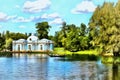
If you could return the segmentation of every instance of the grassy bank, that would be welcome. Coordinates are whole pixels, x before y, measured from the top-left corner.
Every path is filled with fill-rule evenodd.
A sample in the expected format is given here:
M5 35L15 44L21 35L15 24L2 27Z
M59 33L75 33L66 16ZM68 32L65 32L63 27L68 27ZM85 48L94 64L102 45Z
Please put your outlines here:
M79 54L77 55L81 54L92 55L98 55L100 54L96 51L98 50L88 50L75 52L71 52L67 50L64 50L64 48L59 47L55 47L57 48L54 48L54 54L65 55L63 54L68 55Z
M10 52L0 52L0 57L11 57L12 55L12 53Z
M114 64L119 63L120 65L120 57L103 57L105 56L101 57L101 61L104 63L110 63Z
M99 60L99 55L97 51L98 50L88 50L75 52L71 52L67 50L63 50L65 49L60 47L58 48L59 47L55 48L54 47L54 52L52 53L60 55L65 55L67 58L67 60L73 60L71 61L78 60L84 60L95 61Z

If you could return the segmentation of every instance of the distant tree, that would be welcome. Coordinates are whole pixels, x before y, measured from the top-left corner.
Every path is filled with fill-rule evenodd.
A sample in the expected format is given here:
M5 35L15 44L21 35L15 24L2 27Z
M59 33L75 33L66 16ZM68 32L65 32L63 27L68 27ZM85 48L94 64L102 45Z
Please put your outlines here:
M5 45L5 39L1 37L0 38L0 50L4 49L3 48L4 43Z
M6 35L5 36L7 40L10 36L10 32L8 31L6 31Z
M15 33L8 31L5 32L7 33L2 32L4 33L0 33L1 34L0 37L0 50L7 49L8 50L12 50L12 40L17 40L23 38L23 39L27 39L27 35L26 35L22 33Z
M49 38L47 39L54 40L54 36L51 35L47 37Z
M77 51L82 50L89 49L89 38L86 31L87 31L86 25L82 23L80 26L81 27L77 27L75 24L68 24L66 25L65 21L62 26L61 30L55 33L54 42L55 40L55 45L59 47L64 47L64 49L66 49L70 51Z
M66 44L65 48L69 50L70 51L79 51L80 49L80 43L79 36L80 30L77 26L76 28L76 25L72 24L71 25L67 25L68 27L67 36L66 40Z
M5 44L5 48L8 50L12 50L12 41L14 41L10 38L8 39L6 39Z
M67 37L66 32L67 29L66 22L63 22L62 25L62 30L64 38L66 38Z
M86 25L82 23L80 27L77 27L77 26L73 24L69 25L67 25L68 27L67 35L66 44L67 45L66 48L71 51L77 51L82 50L89 49L89 39L87 35L85 34L87 34L86 31Z
M29 33L28 36L31 36L32 34L33 33Z
M83 23L81 23L80 28L81 32L80 30L80 35L83 36L85 36L86 32L87 32L86 29L87 28L85 24Z
M63 47L62 44L61 40L61 36L59 35L61 35L61 31L57 31L56 33L55 31L54 41L53 39L54 43L54 46L57 47Z
M26 36L28 37L28 34L26 32L25 35Z
M1 38L1 34L0 32L0 36Z
M48 32L51 27L48 23L49 22L39 22L41 23L37 23L36 26L37 32L39 39L46 38L48 38Z
M5 33L3 33L5 32L1 33L0 40L0 50L3 50L5 42Z

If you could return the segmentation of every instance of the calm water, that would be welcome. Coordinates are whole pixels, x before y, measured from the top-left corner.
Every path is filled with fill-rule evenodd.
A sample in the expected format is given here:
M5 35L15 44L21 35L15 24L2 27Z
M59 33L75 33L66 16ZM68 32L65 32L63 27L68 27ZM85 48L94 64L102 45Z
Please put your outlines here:
M34 55L22 55L24 56L16 57L8 57L10 58L4 57L0 57L0 80L120 80L120 65L118 64L102 64L100 60L98 61L72 61L66 60L59 58L51 57L45 58L41 58Z

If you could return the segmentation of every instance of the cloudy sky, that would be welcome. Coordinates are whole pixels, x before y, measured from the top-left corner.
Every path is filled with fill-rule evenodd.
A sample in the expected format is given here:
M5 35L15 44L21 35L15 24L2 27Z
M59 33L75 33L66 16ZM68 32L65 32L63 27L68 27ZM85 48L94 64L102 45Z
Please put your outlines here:
M52 27L49 34L54 35L55 31L61 30L60 29L61 23L64 21L68 23L66 24L75 24L79 26L82 23L86 23L84 24L88 25L89 20L93 13L93 12L98 5L102 5L105 1L108 2L117 2L117 0L0 0L0 32L2 32L8 30L12 32L19 32L26 33L24 32L31 33L35 33L36 31L35 25L37 22L48 21L49 23Z

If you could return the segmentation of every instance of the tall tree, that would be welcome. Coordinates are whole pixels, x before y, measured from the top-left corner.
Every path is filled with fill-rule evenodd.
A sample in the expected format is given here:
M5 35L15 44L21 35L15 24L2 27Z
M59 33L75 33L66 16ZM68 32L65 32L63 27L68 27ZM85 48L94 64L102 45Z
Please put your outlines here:
M10 32L8 31L6 31L6 38L7 40L10 36Z
M66 44L67 32L67 27L66 22L63 22L62 25L61 33L63 33L60 35L64 35L60 37L62 37L62 41L61 39L62 42L62 46L63 45L65 49L66 47L65 48Z
M10 38L8 39L6 39L5 44L6 45L4 45L7 50L12 50L12 41L14 41Z
M114 7L114 4L112 3L104 3L103 6L100 7L100 6L97 7L93 15L90 20L89 27L90 25L89 29L90 27L90 33L92 37L92 39L91 43L96 46L100 47L100 50L104 53L113 53L114 55L118 55L120 51L120 30L119 32L120 28L120 11L118 5L119 7L120 1L120 0L119 1Z
M62 39L61 35L61 31L57 31L56 33L55 31L54 42L54 46L57 47L63 47L62 44L61 39Z
M36 26L39 39L46 38L48 38L48 32L51 26L47 23L49 22L39 22L41 23L37 23Z
M85 36L86 32L87 32L86 29L87 28L85 24L83 23L81 23L80 28L81 32L80 30L80 35L83 36Z
M65 39L67 37L66 32L67 29L66 22L63 22L62 25L62 31Z

